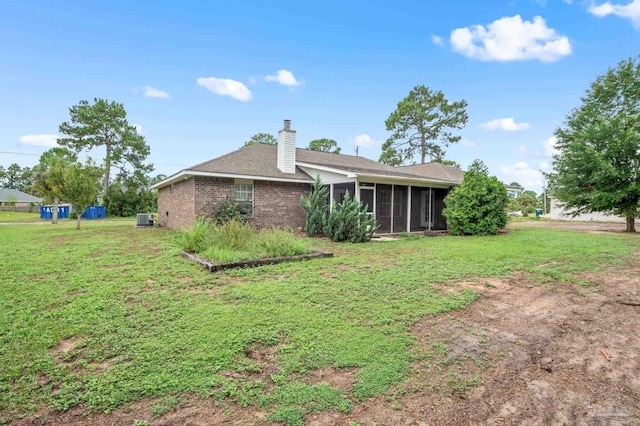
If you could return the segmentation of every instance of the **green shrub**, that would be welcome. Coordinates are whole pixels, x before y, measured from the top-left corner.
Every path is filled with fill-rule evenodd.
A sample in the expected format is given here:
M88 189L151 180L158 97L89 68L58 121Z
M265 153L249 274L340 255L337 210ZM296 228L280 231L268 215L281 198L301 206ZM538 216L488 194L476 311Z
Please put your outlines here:
M216 206L213 212L212 217L213 223L216 225L222 225L232 220L242 221L246 220L246 214L242 212L239 206L235 201L231 200L227 197L224 202Z
M290 232L277 229L262 230L257 236L257 246L265 252L268 257L292 256L307 253L310 251L307 245L303 239L297 237Z
M453 189L444 200L446 207L443 212L449 226L450 233L454 235L495 235L498 231L506 226L507 220L506 208L508 203L508 198L505 186L496 178L488 175L488 169L481 160L475 160L464 176L463 183Z
M248 224L236 219L233 219L225 223L212 227L212 237L216 246L242 250L248 247L255 234L253 227Z
M338 204L334 203L332 210L324 224L323 230L325 235L335 242L342 242L346 241L355 243L360 242L365 242L370 240L378 227L374 217L367 214L367 208L358 199L352 198L347 190L343 202Z
M318 175L314 184L313 192L307 197L301 196L300 203L306 213L305 230L309 236L317 236L321 234L329 212L329 207L328 200L329 194L327 188L323 186L320 176Z
M175 236L176 243L183 251L199 253L206 250L212 244L212 236L211 231L212 227L211 220L207 218L198 218L191 229L178 232Z

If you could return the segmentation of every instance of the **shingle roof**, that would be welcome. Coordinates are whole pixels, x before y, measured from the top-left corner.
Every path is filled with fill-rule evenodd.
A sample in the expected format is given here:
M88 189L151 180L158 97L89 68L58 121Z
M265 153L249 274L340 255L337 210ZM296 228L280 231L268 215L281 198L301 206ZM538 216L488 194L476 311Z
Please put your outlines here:
M445 165L437 162L429 162L431 163L418 164L400 167L404 172L413 174L419 176L426 176L441 180L459 183L462 182L464 175L463 171L454 167Z
M25 193L16 189L0 188L0 202L7 202L30 203L41 203L42 199Z
M328 167L359 174L378 175L411 179L419 178L458 183L462 181L462 172L457 169L437 163L431 163L401 167L393 167L367 158L350 155L328 153L296 148L296 162ZM281 172L277 166L277 145L257 143L237 150L217 158L192 166L184 171L189 172L204 172L277 178L305 180L312 181L311 177L298 167L293 175Z
M309 176L297 167L294 175L281 172L277 166L277 146L275 145L257 143L237 150L222 156L196 165L185 170L192 171L209 172L278 178L307 180L311 180Z

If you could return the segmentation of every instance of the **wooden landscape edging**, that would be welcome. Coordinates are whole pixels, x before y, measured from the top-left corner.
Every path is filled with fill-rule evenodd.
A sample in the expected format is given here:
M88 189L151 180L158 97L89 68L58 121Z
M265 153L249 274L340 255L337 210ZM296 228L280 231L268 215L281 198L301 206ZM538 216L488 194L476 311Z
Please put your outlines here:
M320 251L304 254L292 256L276 257L250 260L227 263L214 263L199 257L194 254L182 251L181 256L191 260L199 264L211 272L215 272L229 269L255 267L276 264L289 261L297 261L308 260L318 258L324 258L333 257L333 253Z

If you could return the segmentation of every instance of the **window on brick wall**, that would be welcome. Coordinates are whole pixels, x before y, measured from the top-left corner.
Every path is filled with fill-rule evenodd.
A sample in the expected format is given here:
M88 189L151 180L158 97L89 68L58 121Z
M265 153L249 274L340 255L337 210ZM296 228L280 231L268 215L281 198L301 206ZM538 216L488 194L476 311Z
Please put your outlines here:
M235 200L238 207L242 215L249 217L253 216L253 183L244 183L236 182L234 186Z

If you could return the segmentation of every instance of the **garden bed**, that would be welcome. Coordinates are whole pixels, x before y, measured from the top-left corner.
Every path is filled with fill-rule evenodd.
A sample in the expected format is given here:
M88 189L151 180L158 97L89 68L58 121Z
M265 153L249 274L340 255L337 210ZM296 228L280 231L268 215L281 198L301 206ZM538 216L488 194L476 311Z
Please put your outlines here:
M246 268L277 264L282 262L310 260L311 259L333 257L333 253L319 251L303 254L291 256L285 256L256 259L224 263L215 263L188 252L182 251L181 255L199 264L211 272L215 272L223 270L238 268Z

